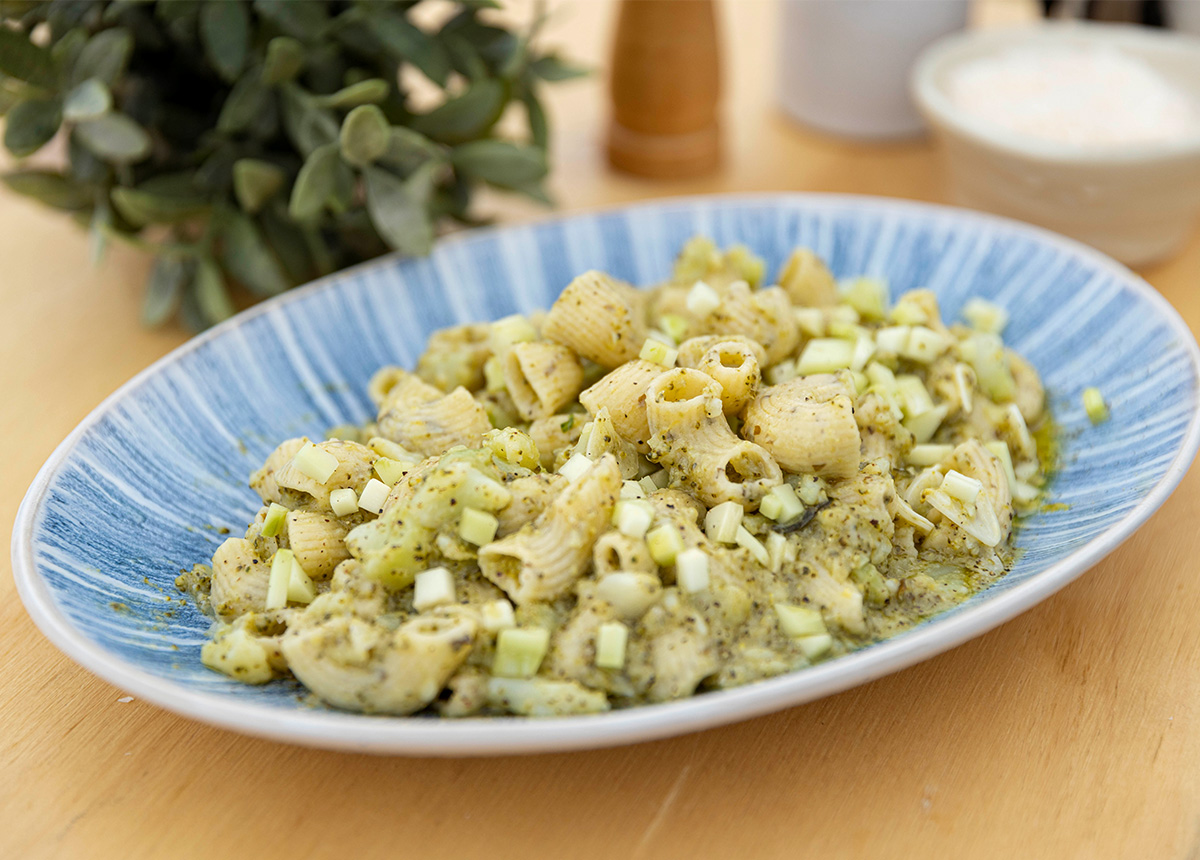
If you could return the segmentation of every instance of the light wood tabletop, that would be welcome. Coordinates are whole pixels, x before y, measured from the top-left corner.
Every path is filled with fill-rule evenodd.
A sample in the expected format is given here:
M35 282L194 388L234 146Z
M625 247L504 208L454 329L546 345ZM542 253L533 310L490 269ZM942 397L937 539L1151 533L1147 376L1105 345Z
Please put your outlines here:
M241 736L174 716L100 681L61 655L33 626L16 596L5 551L0 570L0 858L289 857L666 857L1195 858L1200 853L1200 475L1195 468L1145 528L1079 580L1015 620L940 657L840 695L739 724L658 742L592 752L476 760L388 758L310 750ZM0 361L4 384L0 402L0 523L9 524L38 467L77 422L119 384L186 339L182 329L143 330L136 321L146 261L119 247L93 268L86 239L68 221L6 193L0 197ZM777 8L771 3L727 2L722 6L727 164L719 174L695 181L653 182L615 174L605 167L601 147L606 111L603 76L559 86L550 99L556 123L554 188L563 209L698 192L784 190L854 192L942 200L935 153L925 141L881 145L847 143L800 129L775 110L772 97ZM610 2L561 2L548 34L574 56L602 68L613 22ZM1200 240L1196 234L1183 254L1142 274L1200 331ZM530 206L501 203L498 210L511 220L539 217Z

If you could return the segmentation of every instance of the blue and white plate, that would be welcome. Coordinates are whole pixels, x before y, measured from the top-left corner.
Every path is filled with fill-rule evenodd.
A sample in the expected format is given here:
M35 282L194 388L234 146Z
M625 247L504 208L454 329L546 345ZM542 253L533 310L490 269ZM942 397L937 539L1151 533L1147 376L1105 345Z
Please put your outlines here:
M423 260L382 259L262 304L189 342L130 381L98 407L55 451L27 493L14 526L13 558L16 583L30 615L55 644L86 668L132 694L198 720L256 735L323 747L407 754L489 754L604 746L678 734L774 711L857 685L939 653L1006 621L1064 586L1119 545L1160 506L1185 473L1200 441L1197 344L1179 316L1149 285L1118 264L1075 242L1017 223L955 209L888 200L812 195L678 199L454 236ZM247 687L201 667L198 654L210 621L182 601L172 582L180 571L210 557L226 529L239 534L260 506L246 479L281 439L369 417L366 381L381 364L413 365L431 331L445 326L547 307L575 274L595 267L642 285L668 276L675 252L694 233L752 247L775 272L792 247L813 247L839 276L866 274L887 277L894 294L925 285L938 293L946 320L954 320L968 297L982 296L1011 310L1006 339L1042 373L1062 436L1062 463L1049 500L1059 504L1029 520L1019 534L1020 558L1011 574L964 603L902 635L824 664L745 687L603 715L534 720L519 718L449 720L364 716L311 706L293 682ZM1082 409L1081 391L1099 384L1112 408L1112 421L1092 428Z

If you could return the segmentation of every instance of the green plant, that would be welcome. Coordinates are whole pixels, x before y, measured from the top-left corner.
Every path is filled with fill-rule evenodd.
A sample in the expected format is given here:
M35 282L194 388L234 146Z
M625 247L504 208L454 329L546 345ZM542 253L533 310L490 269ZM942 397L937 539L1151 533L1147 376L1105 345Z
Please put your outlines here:
M65 140L67 166L60 170L23 168L3 176L9 188L72 214L93 231L99 249L108 238L128 241L155 253L142 315L148 325L179 315L197 329L233 314L227 284L237 283L264 297L391 249L412 255L427 253L439 224L452 220L472 224L471 193L481 182L545 201L547 119L538 99L538 85L580 73L552 54L539 53L533 44L541 15L528 32L518 33L487 21L491 0L464 0L440 27L421 29L410 12L421 0L0 0L0 97L6 149L21 159L59 138ZM409 64L446 94L438 107L416 112L399 73ZM523 105L525 140L501 139L493 129L513 102Z

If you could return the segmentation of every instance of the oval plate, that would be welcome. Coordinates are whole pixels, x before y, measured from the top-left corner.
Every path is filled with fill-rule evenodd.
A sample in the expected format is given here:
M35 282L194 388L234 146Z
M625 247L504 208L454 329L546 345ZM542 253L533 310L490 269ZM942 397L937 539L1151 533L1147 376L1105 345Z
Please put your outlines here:
M1128 270L1082 245L1022 224L950 208L881 199L810 195L678 199L454 236L423 260L381 259L261 304L187 343L124 385L81 423L50 457L23 500L13 534L14 577L29 614L53 643L82 666L134 695L197 720L264 737L329 748L424 755L493 754L598 747L674 735L759 715L840 691L933 656L1008 620L1061 588L1118 546L1159 507L1186 472L1200 440L1197 406L1198 350L1191 332L1162 296ZM840 276L864 274L887 277L894 293L925 285L938 293L946 320L956 319L966 298L980 295L1011 310L1005 337L1041 371L1062 436L1062 461L1049 498L1054 507L1029 519L1017 536L1022 555L1012 572L990 588L906 633L821 665L732 690L707 693L688 700L582 717L441 720L357 715L311 705L295 682L246 687L202 667L198 656L210 621L182 601L172 582L180 570L210 557L226 528L238 535L260 506L245 480L281 439L369 417L366 380L381 364L413 365L431 331L445 326L543 308L576 273L598 267L640 285L664 279L682 242L699 232L724 245L741 241L766 258L772 273L796 244L814 248ZM1081 408L1081 390L1101 385L1114 419L1092 428Z

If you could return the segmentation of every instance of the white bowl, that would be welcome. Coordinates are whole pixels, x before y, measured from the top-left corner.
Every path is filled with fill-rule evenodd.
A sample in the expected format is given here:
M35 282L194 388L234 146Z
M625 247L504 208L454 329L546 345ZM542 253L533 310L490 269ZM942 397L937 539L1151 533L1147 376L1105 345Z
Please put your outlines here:
M1143 61L1200 103L1200 38L1130 26L1083 23L1068 23L972 32L949 37L928 48L914 67L911 83L914 100L933 129L943 152L952 194L956 202L1038 224L1090 244L1129 265L1144 265L1171 256L1185 243L1200 215L1200 132L1182 141L1091 149L1031 138L966 113L948 98L946 84L954 68L981 57L1000 54L1013 47L1100 46L1116 48Z

